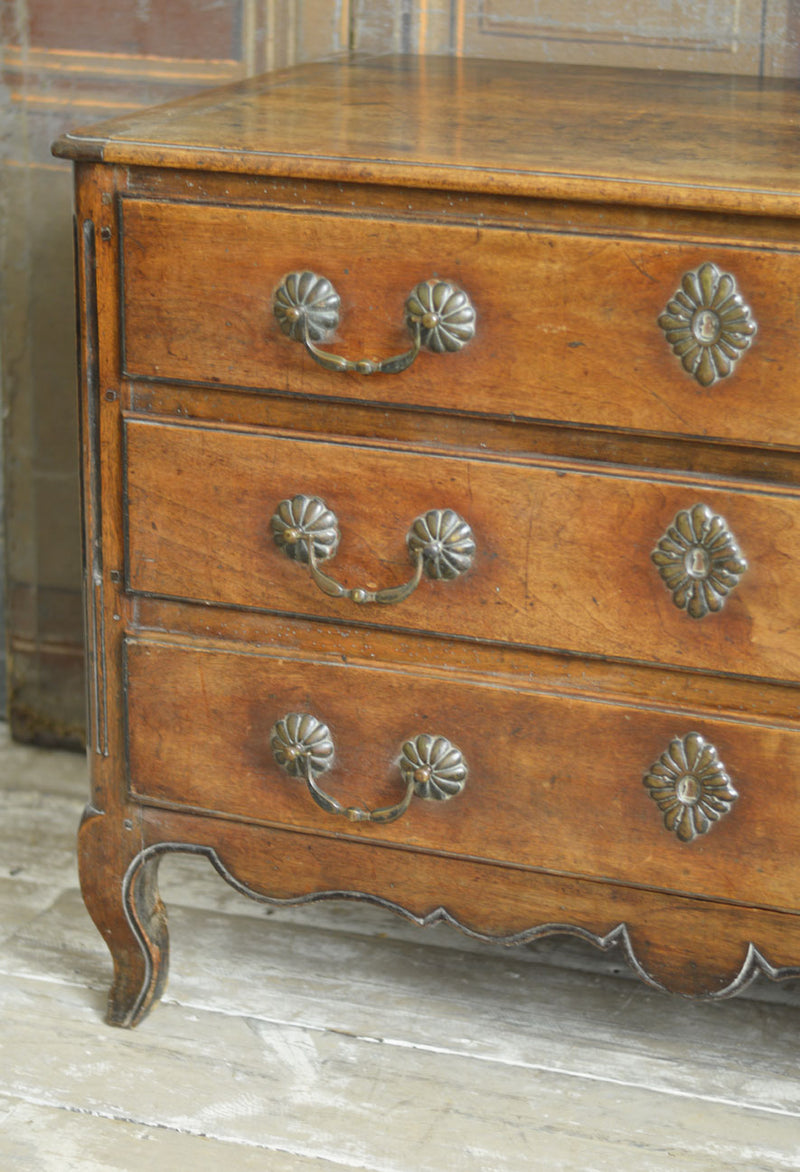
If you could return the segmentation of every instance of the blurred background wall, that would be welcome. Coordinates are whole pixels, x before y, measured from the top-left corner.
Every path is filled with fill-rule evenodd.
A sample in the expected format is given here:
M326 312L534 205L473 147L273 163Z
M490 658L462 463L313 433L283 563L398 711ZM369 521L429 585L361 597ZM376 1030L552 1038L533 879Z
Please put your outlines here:
M373 53L401 51L799 77L800 0L503 0L0 0L0 373L3 408L2 448L4 499L2 545L5 646L5 706L16 739L78 747L83 744L84 713L70 167L49 157L49 144L61 131L276 67L335 56L353 49Z

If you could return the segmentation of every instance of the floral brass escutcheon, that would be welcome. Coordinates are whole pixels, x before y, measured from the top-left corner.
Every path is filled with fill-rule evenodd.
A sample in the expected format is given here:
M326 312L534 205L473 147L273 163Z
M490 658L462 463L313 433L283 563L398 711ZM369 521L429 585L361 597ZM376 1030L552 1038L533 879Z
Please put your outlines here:
M681 286L658 320L675 355L680 359L684 369L704 387L709 387L732 372L737 362L749 347L757 329L750 310L738 291L734 277L728 273L723 273L710 261L683 275Z
M725 520L703 504L696 504L691 508L679 512L651 555L667 588L671 591L675 605L697 620L722 609L726 598L747 568L747 564Z
M697 733L692 732L680 738L673 739L669 747L650 768L643 781L650 795L663 813L666 828L675 833L681 842L690 842L698 836L707 833L711 826L728 812L739 795L733 786L714 745Z

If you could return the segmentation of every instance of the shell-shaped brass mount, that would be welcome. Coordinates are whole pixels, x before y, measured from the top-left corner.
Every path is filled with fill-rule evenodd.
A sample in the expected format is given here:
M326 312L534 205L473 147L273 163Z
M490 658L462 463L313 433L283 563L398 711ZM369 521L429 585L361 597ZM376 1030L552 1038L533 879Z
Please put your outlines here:
M317 344L329 340L339 326L341 300L329 279L309 270L288 273L273 294L273 312L283 333L302 344L315 361L327 370L363 374L398 373L410 366L422 348L437 353L455 352L462 349L474 337L476 313L468 295L456 285L440 279L430 279L419 283L410 293L405 303L405 324L412 338L412 347L401 354L380 360L351 360L319 349Z
M333 765L335 753L333 737L327 724L309 713L290 713L277 721L271 730L270 743L275 761L291 777L304 781L315 803L328 813L343 816L353 822L389 823L406 812L414 796L427 800L444 801L456 796L462 791L467 779L467 766L461 751L445 737L428 734L420 734L404 743L398 765L406 788L403 796L395 805L371 810L359 807L346 807L319 788L316 779Z
M414 572L408 582L376 591L359 587L347 588L322 571L319 563L333 557L339 545L340 531L336 516L320 498L299 494L280 502L271 520L274 542L289 558L308 565L312 577L320 589L330 597L346 598L357 603L393 604L407 598L418 586L423 574L431 579L451 580L465 573L472 566L476 551L475 539L470 525L451 509L432 509L414 519L405 537Z

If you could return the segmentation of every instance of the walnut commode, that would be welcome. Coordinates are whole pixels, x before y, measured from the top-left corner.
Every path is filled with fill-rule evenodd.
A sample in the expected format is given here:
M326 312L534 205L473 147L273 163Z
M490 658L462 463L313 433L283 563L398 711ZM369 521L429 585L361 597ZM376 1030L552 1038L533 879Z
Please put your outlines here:
M444 920L479 938L519 944L559 931L623 952L644 981L691 995L728 996L761 972L772 978L800 975L800 537L798 357L800 350L800 100L794 83L443 59L346 59L277 73L61 138L54 151L75 160L92 796L79 834L82 893L115 961L109 1021L132 1026L152 1007L167 977L167 916L156 889L159 859L172 850L203 856L238 890L277 904L341 897L389 906L420 925Z

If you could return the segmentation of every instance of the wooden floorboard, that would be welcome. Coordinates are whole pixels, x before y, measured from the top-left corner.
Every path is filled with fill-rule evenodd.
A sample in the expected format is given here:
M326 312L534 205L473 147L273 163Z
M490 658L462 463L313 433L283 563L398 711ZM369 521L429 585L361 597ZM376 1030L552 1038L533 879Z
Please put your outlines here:
M11 1100L0 1096L0 1169L35 1169L39 1172L212 1172L225 1172L229 1169L258 1172L337 1172L342 1165L294 1156L290 1153L212 1140L205 1136L182 1132L172 1127L160 1128L120 1119L65 1110L22 1100Z
M164 1001L135 1032L112 1030L101 1020L111 961L83 907L77 887L73 840L87 785L80 757L0 743L0 1172L99 1172L151 1168L305 1170L368 1169L383 1172L515 1172L532 1168L566 1172L788 1170L800 1169L800 1081L796 1054L800 1007L798 985L758 983L748 996L724 1003L696 1003L652 992L631 977L621 958L566 939L515 951L485 947L442 925L425 932L380 909L345 903L273 910L238 896L200 859L167 859L161 878L172 929L172 973Z

